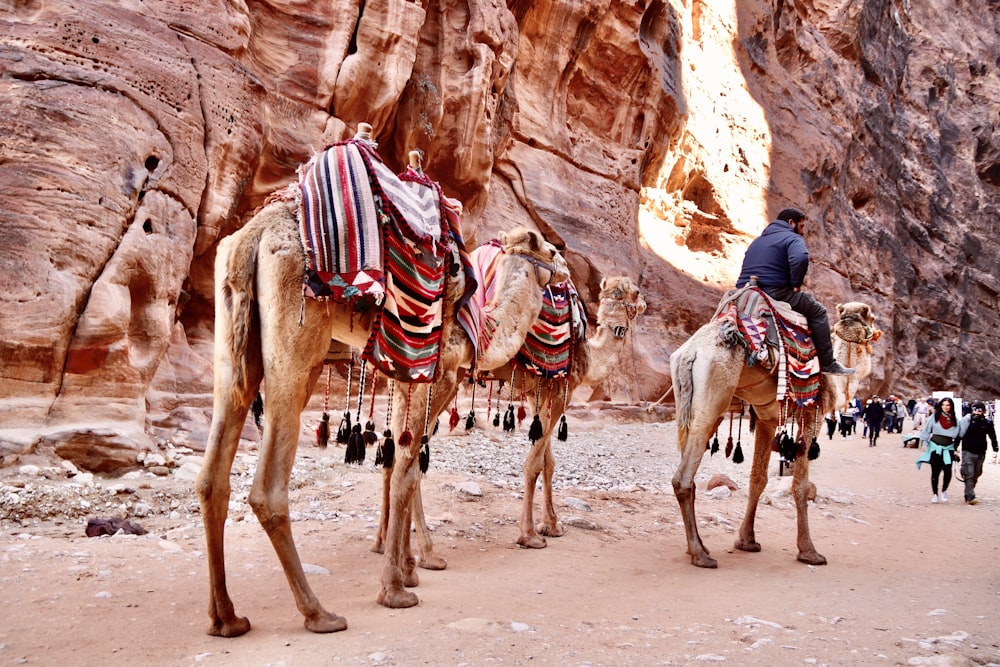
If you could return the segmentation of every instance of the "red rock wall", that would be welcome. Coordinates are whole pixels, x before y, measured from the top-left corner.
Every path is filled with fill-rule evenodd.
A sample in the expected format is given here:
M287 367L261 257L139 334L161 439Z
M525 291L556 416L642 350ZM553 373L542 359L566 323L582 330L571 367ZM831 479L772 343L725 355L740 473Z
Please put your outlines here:
M950 388L965 396L995 396L999 386L997 208L1000 201L1000 14L996 2L765 2L644 1L415 3L396 0L356 2L108 2L0 1L0 454L64 446L125 465L134 450L166 436L198 446L204 439L211 402L212 266L216 242L242 224L268 193L295 178L295 167L328 143L351 135L360 120L373 123L385 159L397 168L411 148L425 151L424 168L467 206L467 236L480 242L515 224L533 225L566 249L575 280L592 303L601 277L621 271L640 281L649 304L622 375L593 395L652 401L668 386L668 353L706 319L738 271L743 249L778 209L795 204L811 214L806 236L814 259L807 285L829 305L858 298L874 305L885 333L870 390L908 394Z

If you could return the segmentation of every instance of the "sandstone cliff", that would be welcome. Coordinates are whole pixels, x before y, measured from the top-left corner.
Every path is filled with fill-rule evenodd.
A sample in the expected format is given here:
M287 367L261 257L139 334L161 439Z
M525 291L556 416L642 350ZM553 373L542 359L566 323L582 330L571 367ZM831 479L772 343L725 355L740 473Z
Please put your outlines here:
M373 123L385 160L399 168L408 149L424 150L426 171L467 206L466 236L480 242L515 224L533 225L566 250L577 284L592 303L601 277L623 271L639 281L649 303L622 377L595 394L654 401L668 385L667 356L708 316L737 273L743 249L778 209L795 204L811 214L806 236L814 259L807 285L828 304L857 299L873 304L883 330L871 391L912 394L952 388L964 396L995 397L1000 386L997 238L1000 191L1000 7L996 1L683 0L420 3L401 0L132 2L0 0L0 455L48 447L95 470L132 464L135 451L168 436L198 446L203 443L211 401L212 267L217 240L239 227L270 192L294 179L296 166L328 143L351 135L359 121Z

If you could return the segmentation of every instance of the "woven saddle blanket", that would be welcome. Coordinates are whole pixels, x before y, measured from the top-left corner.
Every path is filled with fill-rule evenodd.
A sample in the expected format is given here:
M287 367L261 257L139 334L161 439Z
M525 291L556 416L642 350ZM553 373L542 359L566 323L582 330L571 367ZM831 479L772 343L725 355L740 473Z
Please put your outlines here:
M545 378L567 378L571 368L573 344L585 336L585 317L578 293L571 280L561 283L543 288L543 305L538 318L533 325L515 358L518 365L537 376Z
M808 406L818 400L821 380L820 368L811 335L804 319L782 302L775 302L759 288L748 286L727 294L720 303L713 320L720 323L719 340L728 347L743 346L746 351L748 365L761 364L769 369L777 362L778 400L791 399L799 406Z
M475 289L471 263L462 238L460 220L461 204L444 196L438 184L412 168L397 177L382 161L369 143L354 139L331 145L301 168L300 234L308 258L303 287L306 296L359 305L356 299L366 297L381 308L363 355L389 378L410 382L433 382L440 353L444 287L450 270L461 266L466 278L465 302Z

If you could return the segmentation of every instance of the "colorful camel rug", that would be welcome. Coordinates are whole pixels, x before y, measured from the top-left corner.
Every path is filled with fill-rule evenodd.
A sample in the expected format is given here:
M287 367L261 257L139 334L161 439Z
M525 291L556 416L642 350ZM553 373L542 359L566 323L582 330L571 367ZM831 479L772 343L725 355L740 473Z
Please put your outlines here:
M777 400L781 401L788 397L801 407L809 406L819 399L821 372L809 328L784 317L766 294L758 288L748 286L727 295L720 304L713 319L720 322L719 341L731 348L738 344L746 348L748 365L773 363L771 351L776 349L778 386Z
M543 289L543 305L538 318L527 335L524 343L515 358L515 362L523 368L537 376L545 378L563 378L568 376L571 368L571 355L574 343L585 335L585 320L577 291L570 280Z
M457 315L459 322L473 343L477 357L489 348L498 322L492 312L497 308L494 302L496 290L496 275L498 259L504 252L500 243L496 238L474 249L471 254L471 262L476 284L476 288L470 299L458 311Z
M444 196L438 184L413 168L397 177L383 163L371 145L363 141L351 140L330 146L304 166L300 175L302 198L300 213L301 237L309 259L303 288L307 296L355 304L358 297L369 296L381 307L363 356L388 377L409 382L433 382L440 353L444 289L450 268L461 263L466 279L465 293L459 304L465 304L475 289L474 275L461 233L461 204ZM459 259L453 257L450 243L454 243Z

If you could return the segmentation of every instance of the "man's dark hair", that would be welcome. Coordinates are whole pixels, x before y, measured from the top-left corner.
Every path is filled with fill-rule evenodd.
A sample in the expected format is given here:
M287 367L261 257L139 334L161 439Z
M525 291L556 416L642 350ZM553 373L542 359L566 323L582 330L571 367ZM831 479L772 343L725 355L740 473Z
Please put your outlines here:
M787 208L778 213L777 219L788 222L797 222L806 218L806 214L799 210L794 208Z

